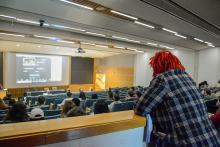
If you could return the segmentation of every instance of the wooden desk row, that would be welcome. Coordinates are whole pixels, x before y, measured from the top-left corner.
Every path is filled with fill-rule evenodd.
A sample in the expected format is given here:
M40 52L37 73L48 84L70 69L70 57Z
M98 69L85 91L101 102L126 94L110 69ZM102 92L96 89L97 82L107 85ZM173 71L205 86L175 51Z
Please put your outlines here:
M66 141L83 138L93 136L114 132L119 131L126 130L134 128L143 127L146 125L146 119L143 117L135 115L133 111L122 111L124 112L119 112L102 114L86 116L75 117L69 118L63 118L51 120L47 120L27 122L10 124L4 124L0 125L0 146L33 146L42 145L61 142Z

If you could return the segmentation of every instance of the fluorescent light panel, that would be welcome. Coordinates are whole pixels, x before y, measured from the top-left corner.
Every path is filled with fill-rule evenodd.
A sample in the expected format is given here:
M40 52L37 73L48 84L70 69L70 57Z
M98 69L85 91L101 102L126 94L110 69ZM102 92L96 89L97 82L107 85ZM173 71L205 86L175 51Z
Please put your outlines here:
M79 42L82 44L87 45L91 45L95 46L96 44L85 42Z
M140 41L132 40L127 38L116 36L112 36L112 38L124 40L137 43L140 43Z
M63 2L77 6L83 8L91 10L93 10L93 8L79 4L72 2L71 2L67 0L61 0L59 1Z
M203 40L196 38L192 38L195 40L201 42L205 42Z
M161 45L159 46L167 49L173 49L171 50L176 49L168 46Z
M17 21L28 23L39 25L41 23L39 22L25 19L16 18Z
M162 28L162 30L172 33L177 34L177 32L171 30L166 28Z
M86 30L75 28L74 28L66 26L54 24L49 24L53 27L64 29L68 29L80 31L84 31Z
M116 48L125 49L125 47L121 46L113 46Z
M13 19L16 19L16 17L6 15L2 14L0 16L1 17Z
M97 33L91 32L85 32L88 34L99 36L105 37L107 35Z
M154 29L155 27L151 25L146 24L138 21L133 22L135 23L143 26Z
M8 33L0 33L0 35L5 35L18 37L25 37L25 35L14 34Z
M181 38L186 39L188 37L178 34L173 34L176 36Z
M208 46L212 47L216 47L212 44L208 44Z
M134 20L138 20L138 18L125 14L117 11L111 10L112 13L120 15Z
M58 40L58 42L67 43L74 44L76 43L72 41L62 40Z
M148 42L147 44L149 45L156 46L159 44Z
M98 45L96 44L95 46L104 48L108 48L108 46L102 45Z
M34 35L34 37L41 38L48 39L56 41L60 41L61 39L56 37L48 36Z

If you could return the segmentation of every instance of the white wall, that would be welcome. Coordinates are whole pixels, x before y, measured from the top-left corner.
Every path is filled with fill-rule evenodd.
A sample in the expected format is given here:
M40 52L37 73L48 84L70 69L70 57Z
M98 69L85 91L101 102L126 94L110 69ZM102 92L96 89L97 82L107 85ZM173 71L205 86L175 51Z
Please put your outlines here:
M149 59L158 51L154 50L150 50L143 54L139 54L135 56L135 60L134 64L135 70L135 78L134 85L148 86L150 82L152 79L152 70L150 66L149 65ZM172 52L177 56L185 67L187 72L194 78L195 78L197 73L195 71L195 52L190 50L173 50Z
M199 56L198 71L198 82L205 81L205 80L211 85L215 85L220 78L220 48L210 48L212 49L208 49L202 50L198 52Z

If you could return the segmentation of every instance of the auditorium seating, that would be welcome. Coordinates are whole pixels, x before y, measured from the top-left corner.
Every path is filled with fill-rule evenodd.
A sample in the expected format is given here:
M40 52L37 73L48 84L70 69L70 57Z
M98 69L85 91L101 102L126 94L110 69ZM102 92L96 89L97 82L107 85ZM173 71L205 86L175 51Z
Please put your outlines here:
M115 112L121 111L132 110L134 106L134 102L132 101L127 101L129 102L125 102L119 103L114 105L112 111Z

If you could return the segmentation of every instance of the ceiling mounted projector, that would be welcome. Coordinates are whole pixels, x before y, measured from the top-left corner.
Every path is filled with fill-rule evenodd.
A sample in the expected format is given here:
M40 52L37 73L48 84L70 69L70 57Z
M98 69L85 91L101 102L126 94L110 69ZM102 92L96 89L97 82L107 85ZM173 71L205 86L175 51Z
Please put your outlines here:
M86 51L85 50L81 48L81 44L80 46L77 50L76 53L86 53Z

